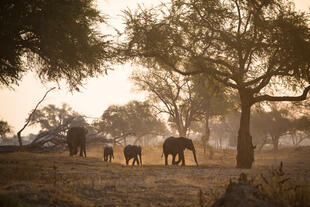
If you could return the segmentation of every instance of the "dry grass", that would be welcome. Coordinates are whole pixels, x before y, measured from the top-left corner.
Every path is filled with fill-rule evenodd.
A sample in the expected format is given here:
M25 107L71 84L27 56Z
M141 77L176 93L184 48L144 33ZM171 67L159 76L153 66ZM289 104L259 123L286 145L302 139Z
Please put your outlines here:
M13 196L32 206L152 206L200 206L202 194L207 207L224 191L230 179L236 179L240 173L244 172L253 176L257 176L275 166L279 165L280 161L284 161L284 167L293 180L297 182L302 178L309 176L310 168L310 147L305 147L299 150L285 149L275 153L268 151L256 153L256 160L251 170L234 169L236 152L231 150L214 150L213 159L205 158L202 149L198 147L197 156L200 166L195 167L192 153L188 151L185 152L187 167L173 166L163 166L164 160L161 156L162 152L161 145L143 148L143 167L126 167L121 146L116 148L114 154L115 158L112 163L103 162L103 148L88 149L88 158L69 157L67 152L56 154L40 154L22 153L0 154L0 194Z

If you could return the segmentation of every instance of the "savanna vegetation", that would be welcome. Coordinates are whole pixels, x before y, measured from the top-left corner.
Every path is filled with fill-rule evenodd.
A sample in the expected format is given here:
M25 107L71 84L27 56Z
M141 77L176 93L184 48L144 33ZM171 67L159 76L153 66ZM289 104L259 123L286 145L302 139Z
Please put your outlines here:
M169 0L153 8L138 6L136 10L123 10L125 30L110 36L97 29L101 25L108 25L109 19L96 8L96 2L92 0L59 1L35 0L20 1L4 0L0 7L0 41L2 48L0 55L0 87L11 87L17 84L28 71L34 71L42 82L66 83L70 92L77 91L90 78L105 74L117 64L131 63L135 67L130 77L137 91L145 95L145 101L134 100L121 105L111 105L103 110L101 117L89 117L79 113L67 103L59 106L51 104L43 106L43 101L54 88L49 89L25 119L25 125L14 135L15 131L6 120L0 120L0 206L227 206L244 202L247 207L258 205L293 207L310 206L310 183L308 179L310 170L310 117L308 92L310 88L310 24L309 12L296 11L293 2L284 0ZM196 150L192 150L198 162L194 161L189 151L185 150L186 166L164 166L162 143L169 136L192 138ZM67 143L67 131L73 127L83 127L82 131L86 133L86 145L85 158L69 155ZM123 150L128 144L142 145L143 166L126 167ZM113 146L115 159L110 163L103 161L103 146ZM37 127L39 133L26 136L21 134L25 128L30 126ZM183 153L178 153L179 162Z

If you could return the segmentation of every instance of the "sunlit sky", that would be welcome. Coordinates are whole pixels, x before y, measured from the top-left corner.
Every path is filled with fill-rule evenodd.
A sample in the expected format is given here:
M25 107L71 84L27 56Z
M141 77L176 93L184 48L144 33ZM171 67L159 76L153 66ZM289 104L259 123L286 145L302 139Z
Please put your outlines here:
M69 92L68 87L64 85L59 86L55 83L42 84L35 74L31 72L27 73L19 84L19 86L14 86L14 89L0 88L0 120L5 120L12 126L15 134L23 126L28 115L49 88L57 85L57 89L51 92L40 106L41 108L49 104L54 104L60 107L62 103L67 103L76 111L90 117L99 117L109 105L116 104L125 104L131 100L143 100L143 95L132 90L133 86L128 77L132 69L130 65L119 66L116 70L109 72L107 76L89 79L86 84L82 87L80 92ZM123 29L121 15L121 11L127 8L135 9L139 3L143 4L147 7L160 3L160 0L98 0L98 7L103 14L109 15L109 23L119 29ZM295 0L296 9L301 10L308 10L310 7L310 0ZM23 132L23 136L38 131L33 127L27 127Z

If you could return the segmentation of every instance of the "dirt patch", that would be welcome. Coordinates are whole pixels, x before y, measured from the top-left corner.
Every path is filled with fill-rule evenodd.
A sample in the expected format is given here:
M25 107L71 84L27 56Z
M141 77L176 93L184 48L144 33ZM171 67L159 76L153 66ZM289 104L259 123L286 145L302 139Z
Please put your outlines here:
M22 153L0 154L0 192L14 196L31 206L116 206L199 206L199 197L202 192L207 199L213 200L223 192L230 181L238 178L241 172L248 174L253 177L258 176L283 161L285 169L296 182L303 182L310 175L310 147L305 147L300 150L284 149L276 153L265 151L256 153L255 162L252 169L248 170L235 169L235 152L227 150L216 150L212 160L203 157L202 149L197 148L197 155L200 166L196 168L191 152L185 152L187 166L163 166L164 161L161 157L161 149L157 147L143 149L143 167L131 166L125 166L121 147L115 150L115 159L112 163L102 162L102 149L88 149L89 158L69 157L67 152L59 154L40 154Z

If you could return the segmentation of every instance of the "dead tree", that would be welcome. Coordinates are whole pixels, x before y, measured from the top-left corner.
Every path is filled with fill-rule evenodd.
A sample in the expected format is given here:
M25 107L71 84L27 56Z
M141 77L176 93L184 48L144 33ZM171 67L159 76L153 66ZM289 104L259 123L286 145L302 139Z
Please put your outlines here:
M54 87L50 89L45 93L45 94L41 100L39 101L34 109L30 114L25 124L22 128L22 129L17 132L18 142L19 140L19 145L22 146L22 142L21 133L27 126L31 120L31 118L37 109L41 102L43 102L43 101L49 92L55 89L55 87Z

